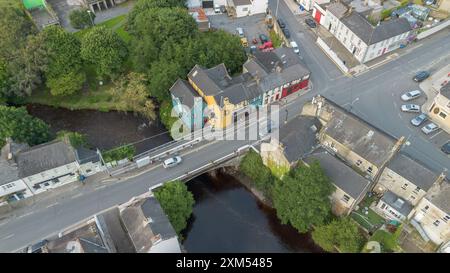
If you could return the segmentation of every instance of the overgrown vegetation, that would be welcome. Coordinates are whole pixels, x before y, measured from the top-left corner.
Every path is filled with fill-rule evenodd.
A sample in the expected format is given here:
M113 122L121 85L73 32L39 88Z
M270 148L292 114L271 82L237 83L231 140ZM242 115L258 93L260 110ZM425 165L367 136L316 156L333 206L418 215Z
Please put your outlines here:
M103 152L102 155L103 159L106 163L114 161L116 161L124 159L132 160L133 156L135 155L136 151L135 147L132 145L125 145Z
M84 147L88 146L87 145L86 135L76 132L72 132L64 130L57 132L57 138L63 140L68 140L71 146L75 148Z
M84 29L89 27L93 27L95 18L95 13L89 11L91 10L87 9L82 8L84 9L77 9L70 12L69 17L70 23L73 28L78 29Z
M374 241L379 242L382 248L382 252L397 252L402 250L398 244L398 239L402 231L402 226L399 226L395 232L396 233L391 233L387 231L383 230L377 230L372 236L369 240L370 241Z
M245 156L242 160L239 167L240 171L250 178L253 182L256 188L264 193L268 198L272 197L272 192L274 184L275 179L272 174L269 168L265 166L259 154L252 150L250 150Z
M181 231L187 227L187 221L192 213L192 210L195 202L192 193L188 191L186 185L178 180L165 183L163 186L155 191L154 194L156 198L159 202L162 208L167 215L174 229L180 238L181 236Z
M269 31L270 40L271 40L274 47L277 48L281 46L283 42L282 38L281 38L273 29Z

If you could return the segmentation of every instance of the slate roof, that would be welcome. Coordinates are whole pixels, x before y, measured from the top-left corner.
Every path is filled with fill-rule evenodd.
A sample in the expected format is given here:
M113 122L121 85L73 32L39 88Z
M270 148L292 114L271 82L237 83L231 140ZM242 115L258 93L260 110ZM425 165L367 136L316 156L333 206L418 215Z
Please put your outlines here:
M394 147L397 140L383 131L378 129L351 113L345 110L338 105L326 99L327 103L323 106L328 108L328 111L332 111L332 118L327 124L323 132L328 135L351 150L375 165L379 167L389 158L389 153Z
M199 95L186 80L178 79L170 89L170 93L175 97L179 99L181 104L185 105L191 109L193 109L194 105L195 98L201 98Z
M0 154L0 185L2 185L15 181L19 179L19 170L17 165L15 161L16 154L23 150L30 148L27 144L16 143L11 140L7 140L7 142L2 148ZM10 159L7 158L10 153L13 157Z
M327 176L331 179L334 184L345 192L353 198L358 199L359 197L367 192L370 181L361 176L350 167L340 160L321 148L314 153L307 157L305 160L307 163L311 163L315 160L319 161L322 168Z
M440 93L440 94L444 96L445 97L450 100L450 81L448 82L442 87L441 86Z
M444 180L440 186L438 193L432 196L427 195L427 199L431 201L434 205L449 215L450 215L450 184L448 181Z
M235 6L250 5L252 4L251 1L252 0L233 0L233 2Z
M139 206L129 206L122 211L121 214L122 221L129 236L137 253L146 253L151 249L152 245L152 239L154 236L154 234L147 224L147 220Z
M100 161L100 158L96 151L81 146L75 149L75 153L77 161L81 164L84 164L90 162L95 162L93 163Z
M390 206L400 213L404 216L408 216L411 211L414 207L408 202L399 197L391 191L386 191L383 195L381 199L382 201Z
M387 21L382 22L376 27L372 26L370 22L362 15L356 12L352 12L350 15L345 16L340 19L342 23L346 26L354 33L363 41L368 45L376 44L377 43L404 33L410 31L412 29L407 19L405 18L392 19Z
M398 153L388 164L387 167L396 173L400 175L409 181L422 189L426 191L435 183L439 175L435 173L431 170L418 161L413 159L402 153Z
M347 12L348 8L348 7L340 2L333 2L327 6L327 10L328 10L335 16L339 19Z
M146 218L151 219L149 223L151 229L155 235L159 234L163 240L165 240L177 236L175 231L169 221L168 216L164 212L159 203L154 197L149 197L141 204L141 208L144 215Z
M283 145L284 149L284 154L287 160L291 163L293 163L312 151L318 144L318 140L316 138L316 134L321 128L321 124L319 120L314 117L298 116L290 121L284 126L280 128L279 133L279 142Z
M101 213L97 215L98 222L103 232L109 240L109 242L114 246L116 253L135 253L136 251L131 240L126 231L122 226L120 212L117 206Z
M48 170L71 163L76 161L75 153L72 147L65 143L61 141L54 141L31 147L33 148L25 150L21 152L17 155L17 162L19 170L19 177L23 178Z
M217 94L221 91L221 89L215 81L206 73L205 69L198 65L195 65L192 70L188 73L188 78L197 86L203 91L206 96L213 96Z

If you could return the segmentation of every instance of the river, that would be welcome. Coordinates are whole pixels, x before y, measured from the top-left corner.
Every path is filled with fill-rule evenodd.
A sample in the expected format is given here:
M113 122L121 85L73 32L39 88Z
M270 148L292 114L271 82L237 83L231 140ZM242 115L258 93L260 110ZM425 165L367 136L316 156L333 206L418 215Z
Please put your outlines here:
M184 233L183 245L188 252L227 253L270 252L284 253L289 252L309 252L318 253L324 251L312 241L310 234L300 234L289 225L284 225L278 220L275 210L262 204L257 198L232 176L220 172L215 178L205 174L187 182L188 189L193 193L196 203L193 210L193 214Z

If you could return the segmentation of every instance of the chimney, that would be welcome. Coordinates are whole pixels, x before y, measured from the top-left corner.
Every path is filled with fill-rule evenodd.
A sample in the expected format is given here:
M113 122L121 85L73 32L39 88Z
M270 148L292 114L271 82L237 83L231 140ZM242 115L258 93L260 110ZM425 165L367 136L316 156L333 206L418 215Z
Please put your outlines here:
M282 69L281 65L277 65L276 68L276 72L281 73Z

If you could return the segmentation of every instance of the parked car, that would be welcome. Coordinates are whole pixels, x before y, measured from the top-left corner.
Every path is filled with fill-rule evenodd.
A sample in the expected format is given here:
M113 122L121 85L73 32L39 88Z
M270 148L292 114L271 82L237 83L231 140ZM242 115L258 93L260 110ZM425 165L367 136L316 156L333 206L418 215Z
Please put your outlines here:
M314 28L316 27L316 23L313 19L309 18L308 18L304 20L306 21L305 22L309 27Z
M414 91L410 91L402 95L401 94L401 99L404 101L409 101L417 98L421 96L421 91L417 90L412 90Z
M242 28L238 27L237 29L236 27L237 34L238 32L239 37L243 38L244 36L244 30Z
M444 144L441 148L441 151L445 153L446 154L450 154L450 141L448 141L448 142Z
M284 34L287 39L290 39L290 33L289 29L285 28L283 29L282 30Z
M226 7L223 5L220 6L220 11L223 13L227 13Z
M259 34L259 38L263 44L269 41L269 38L264 34Z
M248 47L248 41L246 37L242 37L244 38L241 38L241 43L243 47Z
M427 71L422 71L418 72L414 77L413 80L417 82L421 82L426 79L430 76L430 73Z
M436 3L436 0L426 0L425 3L427 5L432 5Z
M253 54L257 51L257 47L253 45L250 47L250 53Z
M433 132L434 132L440 128L435 124L433 123L430 123L428 124L421 129L423 133L428 134L432 133Z
M291 41L290 44L296 54L300 54L298 53L300 52L297 44L295 41Z
M406 104L401 106L401 110L404 112L413 112L417 113L420 112L420 106L415 104Z
M280 27L281 29L282 27L282 29L286 27L285 23L284 22L281 18L278 18L277 21Z
M421 114L412 119L411 122L414 126L419 126L428 119L426 114L422 113Z
M176 166L181 163L182 160L180 156L176 156L171 158L166 159L163 163L163 167L166 168L168 168Z
M216 14L220 14L221 12L220 5L216 4L214 4L214 11Z

